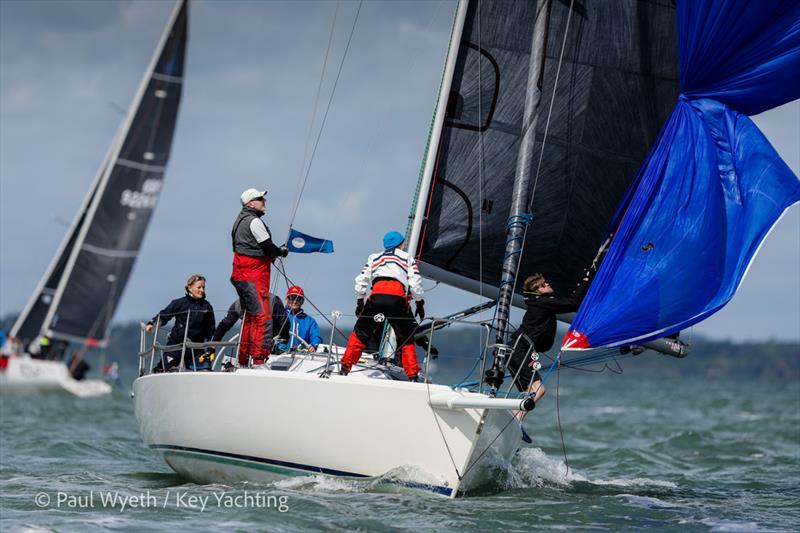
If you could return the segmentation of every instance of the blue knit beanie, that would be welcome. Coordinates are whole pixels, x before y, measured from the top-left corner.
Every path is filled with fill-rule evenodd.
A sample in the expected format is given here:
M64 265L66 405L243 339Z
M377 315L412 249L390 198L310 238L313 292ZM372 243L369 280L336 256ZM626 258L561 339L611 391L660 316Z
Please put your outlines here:
M383 239L383 243L384 249L388 251L396 248L402 244L405 240L404 236L400 233L396 231L389 231L384 235Z

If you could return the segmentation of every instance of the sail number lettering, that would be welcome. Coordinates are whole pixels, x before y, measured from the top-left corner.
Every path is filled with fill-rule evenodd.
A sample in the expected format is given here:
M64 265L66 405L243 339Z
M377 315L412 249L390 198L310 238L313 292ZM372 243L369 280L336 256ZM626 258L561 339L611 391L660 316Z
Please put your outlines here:
M151 209L155 207L162 184L161 180L149 179L144 181L140 191L134 191L127 189L122 192L120 202L123 206L142 209Z

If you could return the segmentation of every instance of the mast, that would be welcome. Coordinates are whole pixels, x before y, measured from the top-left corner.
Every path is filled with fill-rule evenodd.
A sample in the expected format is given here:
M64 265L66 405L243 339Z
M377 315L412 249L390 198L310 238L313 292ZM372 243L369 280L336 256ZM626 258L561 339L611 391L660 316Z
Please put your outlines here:
M524 110L523 131L518 154L512 193L512 203L507 223L506 246L498 297L498 301L493 321L496 328L496 345L493 364L486 374L486 381L492 388L493 393L502 384L505 367L505 359L511 350L507 345L509 309L512 303L514 290L526 227L530 223L531 215L528 211L528 195L534 150L536 129L541 110L540 105L542 93L541 89L544 70L548 22L550 11L550 0L537 0L537 15L533 31L531 51Z
M418 187L418 194L415 200L415 207L412 221L406 235L408 244L407 251L411 257L416 257L419 245L419 234L424 221L428 195L430 190L449 98L454 73L459 51L469 0L459 0L455 16L444 70L440 86L429 140L426 151L425 162Z

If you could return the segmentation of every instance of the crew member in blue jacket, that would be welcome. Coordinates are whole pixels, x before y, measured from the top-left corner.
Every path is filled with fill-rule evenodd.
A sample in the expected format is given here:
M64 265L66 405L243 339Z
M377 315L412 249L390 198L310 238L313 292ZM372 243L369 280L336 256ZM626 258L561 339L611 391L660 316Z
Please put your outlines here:
M296 348L305 349L312 352L316 351L317 347L322 341L319 328L315 319L303 311L302 306L304 302L304 290L299 286L290 286L287 292L286 299L286 307L288 318L288 349Z

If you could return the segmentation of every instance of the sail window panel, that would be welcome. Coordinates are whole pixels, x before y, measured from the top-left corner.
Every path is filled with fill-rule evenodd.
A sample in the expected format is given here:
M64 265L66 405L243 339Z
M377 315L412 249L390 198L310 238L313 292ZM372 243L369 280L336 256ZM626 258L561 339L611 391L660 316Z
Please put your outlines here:
M162 123L176 123L181 95L181 85L174 83L156 79L151 79L145 92L140 106L133 119L129 133L120 151L120 159L150 165L157 167L166 165L169 155L175 128L163 128ZM163 90L168 93L162 98L156 96L157 90Z
M482 145L476 142L478 137L475 131L456 128L448 130L443 148L449 156L441 162L433 192L432 211L424 245L438 251L425 260L444 268L452 267L476 276L479 270L479 240L483 239L483 254L493 257L503 253L505 238L505 224L511 200L504 187L513 179L519 136L491 129L484 133ZM491 213L480 212L486 198L493 200ZM484 265L487 269L496 267L499 279L500 264Z
M525 28L531 28L535 19L535 2L474 2L470 4L452 85L450 109L459 111L459 116L446 117L440 160L432 191L431 211L422 250L424 261L475 279L480 278L480 257L485 257L483 276L495 284L499 281L501 264L493 259L503 256L505 243L505 224L511 201L506 189L514 177L521 133L533 35ZM491 210L484 210L487 200L491 202Z
M465 77L460 75L454 81L450 97L449 109L453 114L447 117L446 122L447 126L482 131L487 128L497 106L499 74L496 64L485 57L486 52L472 46L465 48L465 52L461 57L459 74L464 71L477 72L480 68L480 75Z

